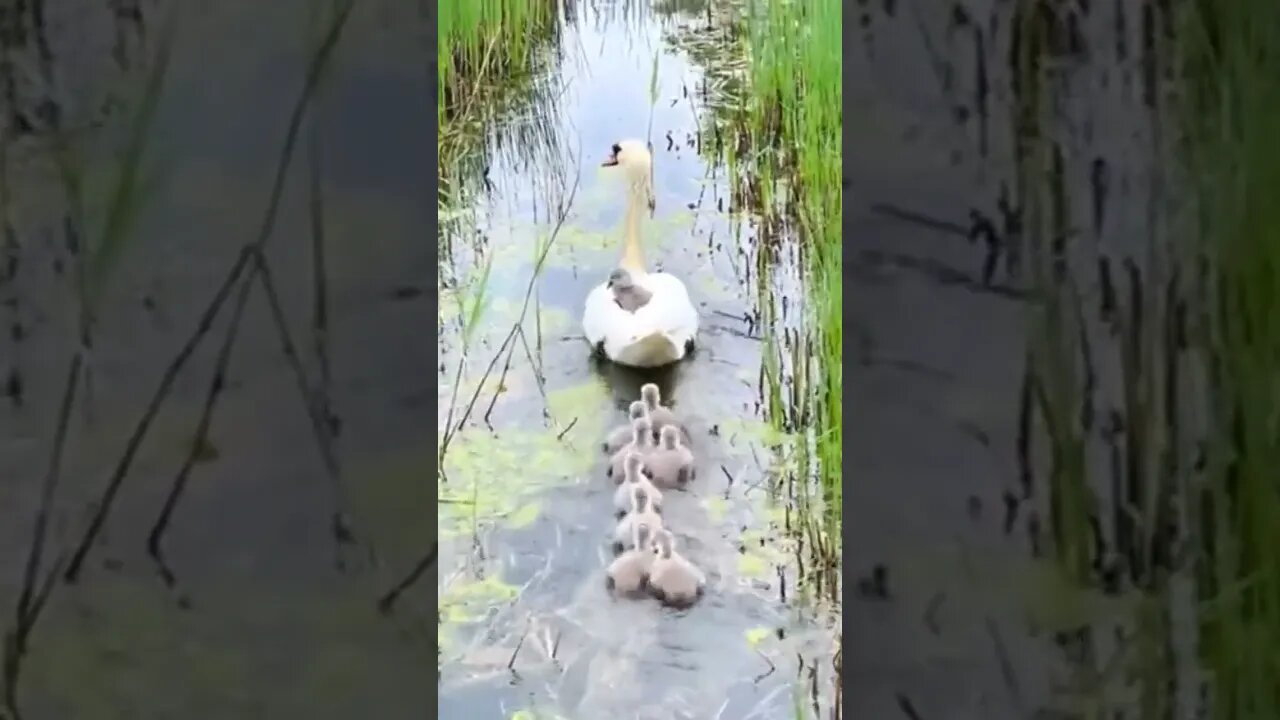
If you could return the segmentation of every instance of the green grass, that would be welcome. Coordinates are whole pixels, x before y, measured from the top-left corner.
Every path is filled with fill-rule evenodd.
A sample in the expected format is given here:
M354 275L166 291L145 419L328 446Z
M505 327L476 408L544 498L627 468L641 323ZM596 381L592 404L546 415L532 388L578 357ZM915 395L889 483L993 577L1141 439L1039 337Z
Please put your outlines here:
M1224 4L1195 2L1184 28L1187 152L1191 185L1197 201L1196 247L1208 261L1213 291L1203 309L1199 348L1209 362L1213 438L1209 445L1206 486L1199 499L1201 551L1198 575L1202 603L1201 660L1212 677L1213 717L1247 719L1280 717L1280 593L1280 434L1276 430L1280 393L1280 207L1274 201L1280 183L1280 5L1262 0Z
M1090 566L1089 516L1111 524L1111 541L1124 559L1124 588L1141 593L1143 611L1130 619L1142 641L1132 676L1142 688L1135 718L1170 717L1171 684L1187 675L1173 648L1190 645L1173 638L1171 577L1184 574L1174 555L1191 557L1199 622L1194 636L1214 718L1247 720L1280 717L1280 510L1280 414L1280 207L1273 201L1280 182L1280 5L1262 0L1215 4L1203 0L1178 6L1182 14L1171 46L1158 41L1155 63L1178 63L1176 108L1155 92L1150 121L1156 143L1167 126L1177 138L1171 169L1183 210L1152 224L1146 250L1131 272L1115 262L1116 311L1099 339L1098 357L1118 359L1119 388L1097 408L1111 402L1122 420L1112 446L1123 464L1110 479L1091 477L1084 460L1098 432L1086 434L1078 415L1092 363L1080 289L1071 271L1057 278L1047 240L1065 233L1068 198L1061 188L1064 159L1054 145L1048 113L1050 85L1044 81L1045 29L1031 2L1020 5L1015 19L1024 41L1011 69L1017 81L1014 121L1019 133L1017 198L1022 202L1032 283L1038 292L1030 351L1031 397L1048 434L1051 552L1066 575L1083 586L1098 582ZM1190 552L1174 553L1164 532L1178 513L1183 507L1190 522L1176 525ZM1188 351L1178 348L1178 303L1186 303ZM1202 470L1191 470L1197 441L1205 444Z
M815 0L803 3L751 2L745 21L750 92L745 95L744 132L729 149L730 177L738 177L737 166L747 165L754 180L743 199L797 230L803 257L804 315L789 343L774 334L766 340L764 373L769 417L778 429L799 434L796 470L806 481L799 484L797 527L806 535L811 552L814 589L829 597L838 597L839 585L842 478L842 257L841 234L842 203L841 6L836 0ZM761 262L767 264L778 258L762 247ZM765 308L766 315L777 319L776 308ZM769 282L769 273L761 272L762 282Z
M441 193L457 195L464 191L454 187L454 179L474 182L488 162L485 144L490 128L499 123L506 125L507 146L525 154L547 148L556 137L545 129L555 92L547 83L547 75L544 71L549 41L554 41L560 31L555 0L446 0L439 4L438 29L438 151L442 183ZM450 204L462 201L451 196Z
M546 0L448 0L439 5L438 28L438 83L443 92L438 95L438 117L442 127L450 112L458 109L465 103L468 91L474 89L475 83L530 70L536 30L547 28L555 22L555 4Z

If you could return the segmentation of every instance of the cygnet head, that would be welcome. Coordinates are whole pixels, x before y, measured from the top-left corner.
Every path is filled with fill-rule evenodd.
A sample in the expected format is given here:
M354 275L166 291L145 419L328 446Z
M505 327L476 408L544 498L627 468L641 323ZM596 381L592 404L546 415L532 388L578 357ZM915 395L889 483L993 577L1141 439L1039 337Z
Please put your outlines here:
M606 167L619 167L625 172L632 190L640 193L652 210L654 203L652 188L652 156L645 141L636 139L625 139L612 144L609 156L601 164Z
M632 491L631 502L632 508L635 513L645 513L648 505L649 496L647 490L642 486L638 486Z
M674 547L674 537L670 531L664 528L659 530L653 534L652 543L653 550L655 554L664 559L669 559L672 555Z
M636 452L630 452L626 457L624 463L624 476L626 481L632 483L638 483L641 478L641 467L643 459L640 453Z
M636 549L641 550L645 549L652 544L652 530L649 524L645 522L640 522L635 524L634 531L634 540Z
M626 290L635 286L630 273L625 268L617 268L611 272L606 286L613 289Z
M663 448L669 450L673 450L677 448L679 441L679 431L675 426L667 425L660 430L660 440Z
M646 383L641 388L641 397L643 401L650 410L657 408L660 402L660 394L659 387L653 383Z
M637 400L630 403L628 411L628 419L633 422L638 419L648 417L648 406L641 400Z
M652 436L652 423L648 417L641 417L634 420L632 424L633 434L633 442L638 446L649 446Z

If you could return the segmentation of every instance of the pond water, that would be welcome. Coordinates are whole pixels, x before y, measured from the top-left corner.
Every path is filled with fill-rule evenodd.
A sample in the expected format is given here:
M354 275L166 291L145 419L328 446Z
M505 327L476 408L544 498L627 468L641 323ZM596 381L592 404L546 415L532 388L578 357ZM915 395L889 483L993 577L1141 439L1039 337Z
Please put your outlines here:
M752 326L756 264L752 217L730 212L724 170L699 154L705 72L680 43L707 31L702 7L651 9L622 3L578 4L564 21L546 82L556 99L537 120L538 134L517 131L536 123L517 115L486 130L488 193L472 204L442 208L439 426L463 428L447 438L440 488L440 717L687 718L760 718L829 717L834 696L832 664L838 618L797 603L793 553L782 532L783 509L768 499L772 438L759 414L761 340ZM664 397L691 427L698 477L686 492L671 493L664 517L683 553L709 575L708 595L692 609L671 611L650 600L614 600L603 587L612 519L612 487L599 446L606 433L624 422L626 409L646 380L659 383ZM643 227L646 260L684 279L703 319L696 356L672 369L642 374L593 360L580 328L583 298L615 266L620 253L625 195L619 179L601 165L613 143L626 138L652 139L657 213ZM522 319L521 310L539 249L549 236L553 242ZM509 354L501 350L515 325L521 328ZM479 297L479 322L467 323Z
M1170 206L1160 196L1159 134L1176 124L1170 114L1153 112L1149 97L1169 90L1152 43L1173 21L1167 3L1062 4L1043 14L1053 20L1035 59L1037 85L1022 79L1025 96L1041 93L1036 140L1055 146L1063 191L1049 200L1054 165L1029 163L1027 187L1019 188L1019 151L1033 142L1014 133L1019 99L1010 65L1019 9L1047 9L1040 4L978 1L952 4L862 3L858 14L859 36L845 69L857 114L851 122L852 229L846 239L857 366L847 402L858 408L849 433L850 465L860 472L852 487L849 569L863 577L880 564L888 578L888 597L869 593L847 609L854 637L847 694L853 717L983 718L1196 717L1200 685L1187 644L1187 606L1097 584L1075 584L1049 559L1058 529L1052 526L1048 435L1036 419L1021 427L1022 379L1029 352L1043 352L1041 302L1025 255L1039 237L1004 222L1023 209L1017 192L1042 192L1047 205L1060 200L1066 220L1053 245L1080 305L1084 356L1094 356L1084 393L1098 414L1120 418L1127 410L1119 360L1123 335L1097 319L1109 288L1097 273L1099 257L1157 273L1167 248ZM1107 422L1081 420L1092 517L1109 526L1117 451ZM1142 612L1169 602L1172 628L1158 642L1179 682L1165 675L1139 689L1152 664L1140 651ZM992 221L1003 243L993 266L985 244L968 237L974 212ZM1156 713L1135 698L1168 697L1173 687L1179 708ZM1095 527L1098 556L1118 542L1109 527ZM1061 354L1081 354L1073 318ZM1023 270L1009 270L1009 254L1023 248ZM1071 422L1087 414L1075 404Z
M377 613L377 598L420 556L432 533L424 522L430 471L427 310L430 145L429 52L425 18L413 4L362 1L351 15L340 40L295 152L266 254L278 296L310 387L322 388L320 367L330 367L325 393L340 430L333 441L345 502L359 545L339 570L330 523L337 498L261 284L250 296L208 436L162 544L178 585L169 590L146 553L147 537L192 442L230 314L224 311L168 392L75 583L58 581L31 637L16 690L25 716L98 718L259 717L349 718L377 706L379 718L421 718L431 694L423 681L429 660L427 588L408 593L392 617ZM70 424L43 566L76 547L143 411L241 251L263 221L293 109L320 33L314 2L204 3L49 4L43 30L5 44L15 82L4 148L4 219L17 272L0 283L0 373L20 379L21 397L0 398L0 600L7 632L18 595L71 357L78 337L74 242L67 237L68 222L85 245L99 244L121 156L164 35L172 26L172 52L145 145L135 229L114 258L97 311L88 383L82 383ZM52 149L55 132L34 109L52 105L74 150L72 164L83 183L84 216L70 208ZM315 340L314 209L322 219L327 332ZM318 203L312 200L312 159L318 159Z

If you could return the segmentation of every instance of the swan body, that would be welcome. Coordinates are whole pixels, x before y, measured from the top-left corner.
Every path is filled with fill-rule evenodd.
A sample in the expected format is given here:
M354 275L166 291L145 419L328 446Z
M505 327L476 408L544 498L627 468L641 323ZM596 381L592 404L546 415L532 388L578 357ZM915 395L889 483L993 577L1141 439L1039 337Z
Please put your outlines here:
M653 208L651 157L644 143L636 140L625 140L614 145L606 166L619 166L627 174L629 195L623 256L619 264L629 281L648 301L630 311L620 305L615 296L613 277L593 288L586 297L583 318L583 332L593 348L617 364L640 368L660 367L680 361L692 350L699 325L699 316L681 279L667 272L650 272L645 269L639 238L642 195Z

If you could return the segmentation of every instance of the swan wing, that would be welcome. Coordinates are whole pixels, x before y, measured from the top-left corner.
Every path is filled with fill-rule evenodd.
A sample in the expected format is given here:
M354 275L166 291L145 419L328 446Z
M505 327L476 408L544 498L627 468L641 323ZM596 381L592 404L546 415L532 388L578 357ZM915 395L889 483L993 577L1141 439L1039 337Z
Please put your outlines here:
M694 339L699 328L699 319L697 311L683 282L672 274L663 272L646 275L643 279L644 286L653 294L651 301L637 311L637 315L643 316L656 327L660 328L681 345Z

